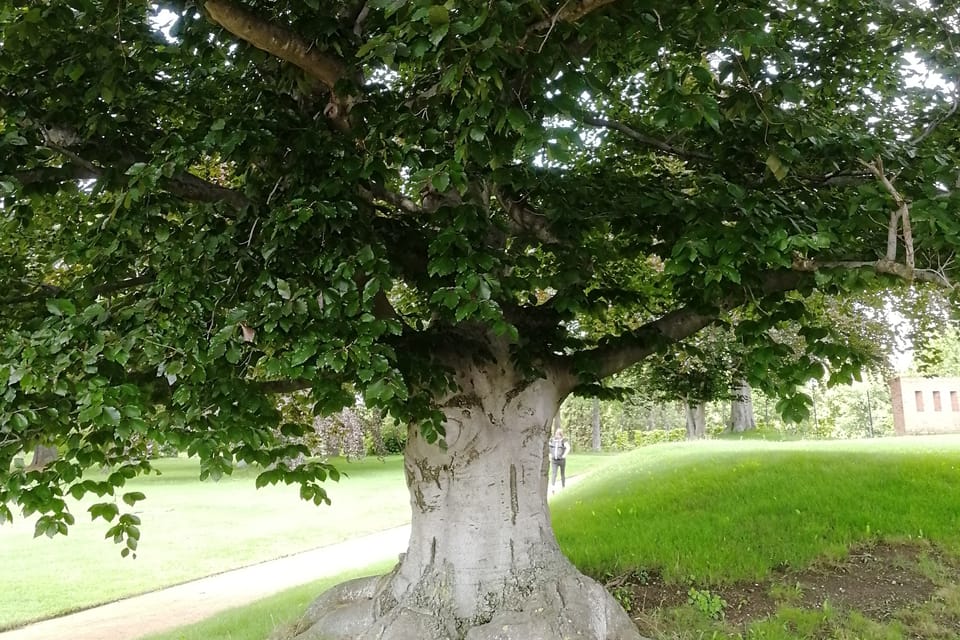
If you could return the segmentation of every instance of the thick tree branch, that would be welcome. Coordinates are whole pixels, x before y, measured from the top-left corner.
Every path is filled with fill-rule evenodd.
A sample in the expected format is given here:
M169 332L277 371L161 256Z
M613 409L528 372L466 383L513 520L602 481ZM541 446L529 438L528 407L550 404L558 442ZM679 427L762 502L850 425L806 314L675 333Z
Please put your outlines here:
M772 271L763 275L759 291L746 290L729 296L712 307L686 307L670 312L630 333L619 336L593 349L567 358L567 366L572 366L571 358L590 364L589 375L604 378L624 370L652 354L660 347L686 338L714 322L724 313L754 298L763 298L797 289L810 280L810 274L825 269L870 269L877 273L897 277L909 282L922 281L950 289L955 287L944 274L931 270L920 270L886 259L875 261L823 261L796 259L789 270ZM576 382L583 383L581 378Z
M827 187L836 187L859 186L872 179L870 172L862 172L843 171L839 172L834 172L820 176L800 176L804 182Z
M794 271L811 273L824 269L869 269L879 274L894 276L909 282L918 281L927 282L952 291L956 287L944 273L930 269L918 269L886 258L875 261L820 261L804 259L794 260L792 267Z
M411 199L397 193L393 192L378 184L373 184L368 188L360 187L359 192L361 197L370 204L375 204L379 201L384 202L407 213L416 214L424 213L423 208Z
M289 379L287 380L259 381L251 382L255 387L264 393L269 394L285 394L312 388L313 384L311 381L300 379Z
M595 373L598 378L604 378L621 371L653 354L661 345L676 342L694 334L714 322L723 311L719 308L713 313L705 313L689 308L683 308L671 312L631 333L620 336L588 352L588 360L596 365Z
M712 307L685 307L670 312L661 317L646 324L634 331L617 337L591 350L572 356L590 364L589 375L604 378L619 372L646 358L664 345L683 340L713 323L724 313L746 302L758 293L761 298L796 289L810 278L807 274L795 271L783 270L770 272L764 275L758 292L745 290L727 297ZM582 377L576 383L584 383Z
M71 164L60 167L43 167L14 173L13 177L23 185L56 184L72 181L96 179L100 177L100 173L87 167L83 167Z
M251 205L251 201L239 191L214 184L187 172L179 172L170 178L162 181L161 185L172 194L189 201L207 203L223 202L239 212Z
M144 284L148 284L154 280L153 274L148 272L137 276L133 276L120 281L100 284L89 288L85 293L94 297L107 296L113 293L138 287ZM35 292L14 298L0 299L0 306L7 306L30 303L53 298L71 293L69 291L55 285L41 284Z
M877 157L873 162L859 161L877 179L892 198L897 208L891 213L888 230L886 261L891 262L896 261L898 227L902 225L905 250L905 257L906 267L913 270L915 266L915 258L908 203L895 187L891 178L886 175L881 158Z
M535 238L544 245L555 245L560 243L558 238L554 235L550 228L550 223L547 217L505 193L501 188L494 188L494 195L506 213L510 222L511 232L518 234L529 234Z
M204 6L211 19L233 35L252 45L300 68L325 88L331 95L331 100L324 113L339 129L345 131L351 127L347 118L351 101L334 93L337 83L348 78L347 67L336 57L317 51L312 44L285 27L268 21L231 0L206 0Z
M584 124L617 131L631 139L643 145L683 159L694 160L713 160L710 155L695 151L689 151L643 134L622 123L601 118L587 116L581 119Z
M84 158L66 144L69 140L64 139L62 135L45 130L45 147L62 155L69 163L64 167L29 170L21 175L28 181L23 184L55 181L61 182L73 179L101 179L109 172L106 167ZM162 179L160 185L168 192L187 201L207 203L223 202L239 212L252 204L240 191L217 185L187 172L177 172L172 177ZM137 157L129 153L114 162L118 164L111 168L121 174L136 162L145 160L144 156ZM19 179L21 174L14 174Z
M528 32L539 32L548 31L554 27L558 22L575 23L588 14L616 1L617 0L566 0L560 8L551 16L535 23L529 27Z

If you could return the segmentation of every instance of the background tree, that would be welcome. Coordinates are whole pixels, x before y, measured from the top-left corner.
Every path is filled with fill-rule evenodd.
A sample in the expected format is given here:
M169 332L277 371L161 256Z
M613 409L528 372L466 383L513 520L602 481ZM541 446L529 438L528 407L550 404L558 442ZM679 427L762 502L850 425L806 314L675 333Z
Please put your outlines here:
M908 326L906 344L913 354L912 372L925 376L942 376L947 377L960 376L960 313L950 299L937 290L929 289L912 290L909 295L895 298L896 308Z
M334 414L362 394L365 403L411 425L405 455L413 518L409 550L392 574L330 591L303 620L304 638L637 638L632 622L601 586L583 576L560 554L547 515L545 445L559 403L577 388L589 393L606 379L744 306L757 321L736 330L743 341L784 320L805 320L805 293L849 290L900 279L949 285L960 232L957 189L958 87L944 77L960 66L957 7L909 2L693 3L598 0L436 4L427 0L341 2L49 0L7 3L0 8L0 259L5 286L0 305L0 515L12 518L11 504L37 516L37 533L61 533L74 520L64 496L111 495L150 464L127 454L130 441L155 441L200 456L204 475L229 472L234 459L264 466L257 483L299 482L302 496L322 503L329 465L313 459L292 467L310 425L282 421L272 394L309 389L316 415ZM57 442L62 457L41 470L7 472L13 454L40 440ZM108 499L90 510L111 522L110 535L135 549L139 520ZM817 352L784 366L783 387L809 378ZM98 464L115 469L104 481L83 474ZM856 358L831 373L852 376ZM764 375L759 354L749 380Z
M695 336L672 346L663 353L647 358L641 370L640 386L662 402L683 402L688 440L706 438L706 404L712 401L730 398L738 376L734 368L733 357L730 347L734 335L724 328L711 328L702 331Z
M916 355L918 362L918 370L925 376L960 377L960 329L956 326L946 327L942 333L929 339Z
M735 382L732 391L730 417L728 423L728 429L733 433L743 433L747 431L754 430L756 427L752 397L752 388L746 380L741 379Z

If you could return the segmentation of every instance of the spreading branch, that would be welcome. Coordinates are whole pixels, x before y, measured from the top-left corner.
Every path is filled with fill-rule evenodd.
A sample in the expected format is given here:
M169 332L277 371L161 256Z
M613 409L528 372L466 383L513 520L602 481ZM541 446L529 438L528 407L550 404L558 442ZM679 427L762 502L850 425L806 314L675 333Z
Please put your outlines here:
M60 167L43 167L14 173L13 177L24 186L46 184L57 184L65 182L96 179L100 177L101 173L88 167L70 164Z
M410 198L389 190L378 184L372 184L369 188L359 187L359 195L366 201L371 204L377 204L378 201L386 203L395 208L411 214L420 214L424 212L422 207Z
M797 289L810 280L810 274L827 269L840 269L853 270L868 269L880 274L893 276L909 282L924 281L952 290L954 286L943 273L932 270L917 269L894 261L883 259L875 261L820 261L805 259L795 259L789 270L772 271L763 275L759 290L744 290L729 296L712 307L686 307L670 312L630 333L619 336L593 349L571 357L591 364L589 375L604 378L619 372L646 358L662 346L682 340L715 322L721 315L755 298L765 298ZM585 382L584 378L578 378L577 383Z
M91 287L87 290L87 294L94 297L107 296L114 293L135 288L153 282L154 278L153 273L146 273L134 276L115 282L105 283ZM0 299L0 306L8 306L31 303L54 298L71 293L61 287L48 284L40 284L33 293L6 299Z
M620 122L588 116L582 119L583 123L588 125L617 131L644 146L656 149L668 154L684 159L693 160L712 160L711 156L702 152L690 151L677 147L666 142L643 134Z
M551 30L558 22L575 23L590 13L612 3L617 0L567 0L554 14L539 21L530 26L527 32L539 33Z
M899 192L893 184L893 180L886 175L881 158L877 157L873 162L859 161L871 174L875 176L894 201L896 208L891 214L888 226L888 233L886 253L886 261L895 263L897 251L898 229L902 226L905 251L905 257L906 267L913 271L915 264L915 258L908 202Z
M350 128L348 115L351 104L351 99L336 95L335 88L338 83L348 78L347 67L341 60L318 50L309 42L289 29L258 16L247 9L229 0L207 0L204 6L211 19L236 37L276 57L300 68L330 93L331 100L324 112L339 130L345 131Z
M602 379L618 373L649 356L662 346L680 341L694 334L713 323L724 313L747 302L758 294L761 298L771 296L799 288L809 278L808 274L787 270L767 272L763 277L758 291L745 289L729 296L712 307L685 307L672 311L657 319L652 321L629 333L621 335L593 349L573 357L591 363L590 374ZM581 378L576 382L581 383L586 381Z
M869 269L878 274L893 276L909 282L918 281L930 283L952 291L956 287L943 272L931 269L918 269L896 261L884 258L876 261L819 261L807 259L797 259L793 261L792 267L794 271L811 273L826 269L843 269L850 270Z
M495 188L494 195L506 213L510 222L510 231L516 234L529 234L545 245L554 245L559 244L559 239L551 232L549 219L541 213L505 193L501 188Z
M66 166L33 169L13 175L24 184L34 184L44 182L60 182L82 179L102 179L108 172L108 167L83 157L73 149L71 145L79 145L79 138L65 135L62 131L51 129L44 129L44 147L61 155L67 162ZM172 194L190 202L213 203L221 202L240 212L252 204L240 191L218 185L187 172L182 171L160 181L160 187ZM135 163L148 160L144 155L128 153L116 160L111 168L117 173L122 174ZM91 148L91 144L86 144L86 148Z

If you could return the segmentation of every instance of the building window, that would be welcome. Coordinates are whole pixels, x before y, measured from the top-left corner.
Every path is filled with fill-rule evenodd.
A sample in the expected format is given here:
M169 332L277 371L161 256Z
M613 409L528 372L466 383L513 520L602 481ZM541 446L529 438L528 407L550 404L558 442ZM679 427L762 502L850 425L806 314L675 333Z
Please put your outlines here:
M919 390L915 391L916 412L924 412L924 406L923 395L922 391Z
M960 398L958 398L958 391L952 391L950 392L952 411L955 412L960 412Z
M941 401L941 396L939 391L933 391L933 403L935 412L939 412L942 410Z

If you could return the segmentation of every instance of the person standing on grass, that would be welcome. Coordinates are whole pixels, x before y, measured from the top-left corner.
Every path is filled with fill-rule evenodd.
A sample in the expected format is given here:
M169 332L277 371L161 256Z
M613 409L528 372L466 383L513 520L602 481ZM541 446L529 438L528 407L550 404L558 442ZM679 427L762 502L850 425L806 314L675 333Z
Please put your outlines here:
M551 485L555 487L558 469L559 469L561 480L561 487L565 487L565 471L566 457L570 449L570 444L563 436L561 429L557 429L554 436L549 442L549 450L552 466L552 480Z

